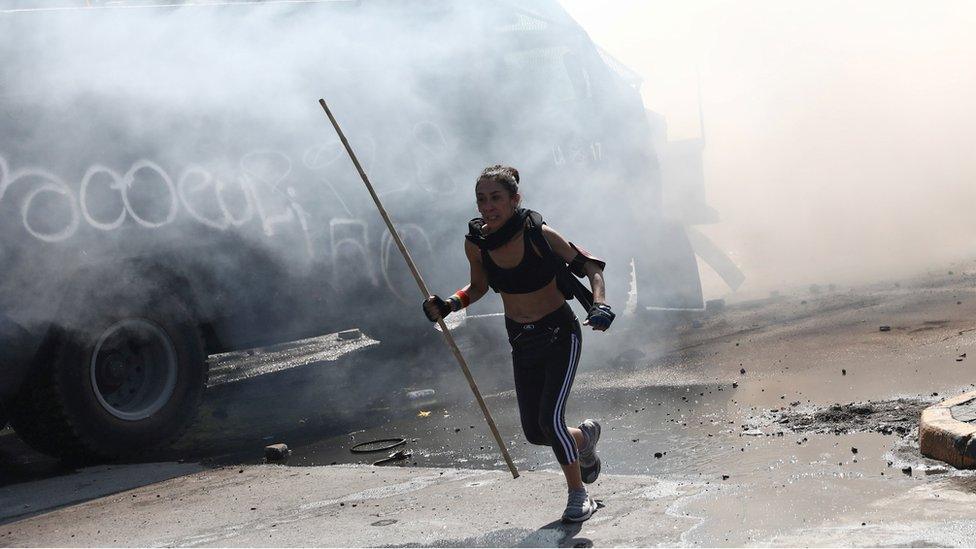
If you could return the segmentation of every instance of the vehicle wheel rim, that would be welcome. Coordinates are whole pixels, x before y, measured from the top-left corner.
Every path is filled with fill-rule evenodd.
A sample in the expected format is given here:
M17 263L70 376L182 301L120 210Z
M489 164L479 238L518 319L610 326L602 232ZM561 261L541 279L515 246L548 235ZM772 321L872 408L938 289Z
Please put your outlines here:
M178 361L175 346L166 332L156 324L146 319L131 318L122 320L105 329L99 337L92 353L89 367L92 387L97 400L108 413L121 420L136 421L146 419L164 407L173 395L177 379Z

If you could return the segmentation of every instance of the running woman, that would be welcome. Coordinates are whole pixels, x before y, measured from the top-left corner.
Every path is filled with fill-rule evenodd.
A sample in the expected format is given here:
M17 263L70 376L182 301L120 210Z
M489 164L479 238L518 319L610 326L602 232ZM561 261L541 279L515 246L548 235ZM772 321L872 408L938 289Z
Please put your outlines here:
M486 294L489 287L500 294L504 305L506 327L513 352L514 379L522 429L531 444L550 446L562 468L569 490L568 501L563 517L563 521L578 522L587 520L597 508L583 485L595 482L602 466L595 449L601 433L599 423L589 418L575 428L566 428L564 412L581 353L581 328L566 299L571 295L564 284L556 284L559 270L568 268L579 277L588 277L593 296L593 304L584 324L599 332L608 329L615 315L606 303L603 270L605 263L565 240L559 233L541 222L541 216L520 207L519 174L514 167L495 165L485 169L476 182L475 191L480 217L471 221L465 244L465 254L470 264L470 283L445 300L435 295L423 302L424 313L434 322L475 302Z

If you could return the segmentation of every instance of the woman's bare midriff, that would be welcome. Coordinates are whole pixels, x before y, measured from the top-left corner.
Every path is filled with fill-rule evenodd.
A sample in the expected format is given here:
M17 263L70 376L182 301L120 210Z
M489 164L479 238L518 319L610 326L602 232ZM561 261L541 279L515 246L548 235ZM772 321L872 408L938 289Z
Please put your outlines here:
M530 323L540 319L560 308L565 302L565 298L558 289L555 279L538 291L522 294L513 294L501 293L504 308L505 316L518 323Z

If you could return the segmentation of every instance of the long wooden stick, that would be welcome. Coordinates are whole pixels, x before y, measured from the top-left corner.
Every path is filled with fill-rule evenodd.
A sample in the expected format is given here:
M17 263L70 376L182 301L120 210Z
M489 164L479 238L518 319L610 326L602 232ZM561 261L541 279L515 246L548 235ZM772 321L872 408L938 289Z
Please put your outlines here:
M398 248L415 279L424 300L431 295L421 275L390 218L380 200L335 118L324 100L320 98L319 102L335 129L341 141L370 194L389 230ZM448 346L457 360L478 403L494 438L514 478L518 478L519 474L500 435L489 410L480 392L464 358L444 320L440 319L438 324Z

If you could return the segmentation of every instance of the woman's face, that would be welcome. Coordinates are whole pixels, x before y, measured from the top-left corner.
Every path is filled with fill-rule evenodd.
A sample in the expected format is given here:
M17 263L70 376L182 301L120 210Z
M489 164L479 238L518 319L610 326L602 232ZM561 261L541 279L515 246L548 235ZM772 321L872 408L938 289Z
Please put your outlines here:
M476 183L476 198L478 210L485 222L485 228L488 233L493 232L505 224L512 217L521 197L517 194L511 196L507 189L496 181L489 180Z

